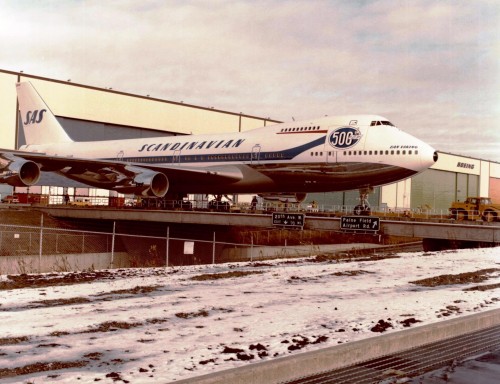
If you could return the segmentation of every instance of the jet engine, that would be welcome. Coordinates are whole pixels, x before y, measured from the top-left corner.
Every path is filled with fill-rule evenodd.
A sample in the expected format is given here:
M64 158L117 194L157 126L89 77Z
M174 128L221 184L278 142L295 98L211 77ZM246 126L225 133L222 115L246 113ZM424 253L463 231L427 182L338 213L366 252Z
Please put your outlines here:
M8 158L0 157L0 183L6 183L12 186L19 187L24 187L36 184L40 177L40 168L35 162L16 157L12 158Z
M153 171L139 167L127 166L125 169L133 174L132 178L126 178L127 182L112 189L124 194L131 193L138 195L153 197L162 197L166 195L169 187L169 182L167 176L162 173Z
M268 194L259 194L259 196L263 198L265 200L272 201L276 201L292 203L300 203L304 201L306 199L307 195L306 193L270 193Z

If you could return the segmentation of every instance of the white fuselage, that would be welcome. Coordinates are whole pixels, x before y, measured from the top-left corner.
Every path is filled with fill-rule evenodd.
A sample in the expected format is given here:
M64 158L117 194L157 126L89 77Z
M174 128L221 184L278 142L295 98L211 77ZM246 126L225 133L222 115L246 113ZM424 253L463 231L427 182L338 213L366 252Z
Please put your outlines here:
M56 156L121 161L136 166L159 167L163 166L223 171L229 167L240 170L244 177L233 183L221 185L199 185L188 183L189 187L170 182L170 191L193 193L243 193L266 192L313 192L347 190L382 185L406 178L427 168L435 162L435 151L429 145L395 127L383 117L372 115L325 117L317 120L277 124L244 132L209 135L193 135L91 142L73 142L24 146L23 150Z

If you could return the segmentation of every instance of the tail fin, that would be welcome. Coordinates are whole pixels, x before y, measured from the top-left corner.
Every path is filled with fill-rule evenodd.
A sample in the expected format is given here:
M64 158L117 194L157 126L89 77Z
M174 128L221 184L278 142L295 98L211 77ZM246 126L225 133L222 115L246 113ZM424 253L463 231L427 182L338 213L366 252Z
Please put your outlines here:
M18 97L20 114L27 145L35 144L56 143L71 142L73 141L67 134L54 115L40 96L30 82L21 82L16 84L16 88Z

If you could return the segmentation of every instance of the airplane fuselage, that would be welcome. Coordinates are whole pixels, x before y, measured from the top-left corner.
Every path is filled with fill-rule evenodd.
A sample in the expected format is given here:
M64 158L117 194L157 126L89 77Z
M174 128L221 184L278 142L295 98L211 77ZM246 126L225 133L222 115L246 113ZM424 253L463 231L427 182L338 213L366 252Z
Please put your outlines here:
M436 161L434 149L425 143L395 127L383 117L374 115L330 116L310 121L282 123L243 132L222 134L174 136L151 138L88 142L74 142L28 145L20 149L59 157L96 159L120 162L139 167L146 166L151 169L164 167L184 169L205 169L209 172L240 172L242 177L235 177L234 182L217 184L197 183L195 180L176 179L175 173L169 176L169 192L184 193L236 193L289 192L320 192L348 190L388 184L411 176L431 166ZM94 185L95 175L75 171L74 166L70 172L63 169L59 172L70 178Z

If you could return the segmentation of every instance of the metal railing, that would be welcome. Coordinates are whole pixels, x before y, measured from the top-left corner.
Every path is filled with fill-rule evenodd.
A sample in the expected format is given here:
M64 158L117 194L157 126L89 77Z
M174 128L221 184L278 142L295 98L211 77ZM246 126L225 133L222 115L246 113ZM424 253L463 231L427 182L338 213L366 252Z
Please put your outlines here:
M132 209L186 210L231 212L240 213L265 212L282 211L293 212L304 212L310 214L338 215L337 216L354 214L355 205L321 204L312 201L299 203L291 202L262 200L254 207L248 202L234 203L225 199L220 202L214 200L196 199L169 200L152 198L119 198L95 196L71 196L69 201L65 202L64 195L44 196L46 199L42 199L45 203L29 200L29 204L56 205L65 205L83 208L90 208L95 207L101 209L109 208ZM384 204L380 206L372 205L371 210L372 214L383 217L404 217L450 219L464 220L474 217L472 212L463 215L453 216L448 209L431 208L427 205L415 208L401 207L388 207Z

